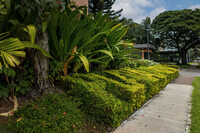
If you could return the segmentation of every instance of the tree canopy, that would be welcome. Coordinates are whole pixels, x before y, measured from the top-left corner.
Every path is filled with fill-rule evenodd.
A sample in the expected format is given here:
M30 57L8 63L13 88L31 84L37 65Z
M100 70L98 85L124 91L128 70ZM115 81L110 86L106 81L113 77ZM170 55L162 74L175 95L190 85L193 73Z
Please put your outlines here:
M123 18L123 22L124 24L129 26L129 29L125 37L124 38L124 39L133 40L134 43L141 44L147 43L147 32L146 28L145 28L147 24L151 24L151 20L150 17L145 17L147 18L143 19L141 23L139 24L135 22L131 19L129 19ZM154 38L152 34L150 34L150 43L153 44L154 40Z
M166 48L174 49L179 52L179 55L182 61L182 64L186 64L186 55L189 49L194 48L198 45L200 44L200 9L190 10L192 9L186 9L184 10L167 11L158 15L154 20L152 24L152 28L154 29L156 38L159 39L160 45Z
M122 11L122 9L121 9L117 11L112 10L112 7L116 0L89 0L89 12L93 14L98 14L96 13L102 10L103 13L108 13L110 18L120 17L122 15L120 14Z

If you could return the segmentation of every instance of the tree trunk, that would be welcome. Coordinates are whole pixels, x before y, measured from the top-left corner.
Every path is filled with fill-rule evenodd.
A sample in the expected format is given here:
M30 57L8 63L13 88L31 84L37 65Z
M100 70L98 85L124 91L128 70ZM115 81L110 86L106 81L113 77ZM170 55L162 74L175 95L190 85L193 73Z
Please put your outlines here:
M186 65L187 63L186 54L188 53L184 51L185 52L181 52L179 55L181 59L181 64Z
M34 89L32 89L30 95L34 98L39 96L40 94L45 93L51 93L55 91L55 87L54 86L48 78L47 69L48 71L49 65L49 58L44 56L39 50L35 50L33 56L33 62L35 73L34 72L35 80ZM45 33L39 32L36 36L36 44L37 44L47 51L49 52L48 36L46 32Z

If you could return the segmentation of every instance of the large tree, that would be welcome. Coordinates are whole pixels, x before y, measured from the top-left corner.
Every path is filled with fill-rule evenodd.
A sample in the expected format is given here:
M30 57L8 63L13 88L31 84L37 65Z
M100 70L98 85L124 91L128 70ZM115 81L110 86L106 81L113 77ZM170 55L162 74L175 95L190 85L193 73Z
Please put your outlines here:
M136 23L131 19L129 19L123 18L123 22L124 24L129 26L129 29L125 37L123 38L126 39L131 40L135 43L139 44L143 44L147 43L147 33L146 26L147 24L151 24L151 20L150 17L146 17L145 20L144 18L140 24ZM154 38L151 33L150 31L150 43L153 44L154 40Z
M89 0L89 12L94 14L94 15L98 13L96 12L103 11L103 13L108 13L110 18L120 17L121 16L120 12L121 13L123 9L121 9L117 11L112 10L112 7L116 0Z
M182 62L182 64L186 64L187 63L186 59L186 55L189 49L193 48L200 44L200 9L190 10L192 9L186 9L184 10L167 11L158 15L153 21L152 26L155 32L155 36L158 40L159 38L160 45L166 48L175 49L179 54L179 56Z
M124 39L131 40L135 42L137 37L136 36L135 34L137 29L139 26L140 25L132 20L134 19L128 18L130 19L126 19L124 16L122 19L122 23L125 25L129 26L129 27L128 31L124 37Z

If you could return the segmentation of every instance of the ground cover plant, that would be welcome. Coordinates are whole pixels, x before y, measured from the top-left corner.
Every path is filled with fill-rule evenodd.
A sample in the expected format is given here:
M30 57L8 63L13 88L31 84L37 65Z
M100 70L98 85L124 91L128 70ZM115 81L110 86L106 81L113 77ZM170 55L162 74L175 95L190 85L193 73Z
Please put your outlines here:
M84 119L82 111L78 109L80 105L75 102L74 102L65 94L57 95L59 94L55 94L53 95L48 95L34 101L32 101L22 106L16 111L10 113L13 114L14 112L14 118L15 120L9 124L9 128L13 130L13 132L20 132L24 133L37 132L60 132L58 133L67 132L76 132L80 130L83 127Z
M199 122L200 118L200 101L199 103L200 99L200 77L196 77L194 80L192 86L193 84L194 89L192 95L192 102L191 117L191 121L190 132L193 133L199 133L200 129L200 120Z

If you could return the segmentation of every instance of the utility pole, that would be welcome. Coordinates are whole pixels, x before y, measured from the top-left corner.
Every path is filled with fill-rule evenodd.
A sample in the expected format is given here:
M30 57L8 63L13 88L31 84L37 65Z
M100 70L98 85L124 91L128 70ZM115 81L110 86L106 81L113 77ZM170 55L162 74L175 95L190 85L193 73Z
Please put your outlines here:
M147 24L145 28L146 28L147 32L147 48L148 60L150 60L149 47L149 34L150 28L150 24Z

